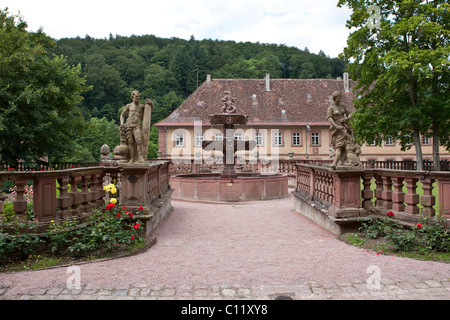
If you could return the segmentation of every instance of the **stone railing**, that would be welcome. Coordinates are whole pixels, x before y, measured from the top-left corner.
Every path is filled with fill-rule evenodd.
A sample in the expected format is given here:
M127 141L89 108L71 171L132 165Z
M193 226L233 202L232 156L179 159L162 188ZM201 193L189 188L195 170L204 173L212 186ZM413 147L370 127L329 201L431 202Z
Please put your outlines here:
M417 161L410 161L406 160L400 161L394 161L390 160L378 161L371 160L367 161L363 161L362 164L364 169L384 169L407 170L417 170ZM440 160L440 171L450 171L450 161L446 160ZM423 160L423 171L433 171L433 162L429 160Z
M383 215L390 211L396 212L396 217L406 224L412 224L417 222L421 216L433 217L439 215L447 219L450 226L450 172L380 169L358 169L335 170L330 167L321 165L297 164L297 170L296 189L294 193L296 197L296 209L336 233L340 233L359 219L370 214Z
M124 169L117 166L98 166L94 167L44 171L12 171L0 172L0 212L4 214L5 203L12 203L12 210L19 219L25 220L32 203L33 220L45 227L52 220L56 221L68 217L78 218L82 221L96 208L102 207L109 198L103 189L104 184L115 183L119 192L113 195L121 200L122 186L124 185L123 176ZM158 161L147 166L143 173L146 177L146 202L141 205L150 204L163 196L169 189L169 161ZM32 199L27 199L26 189L32 187ZM3 219L3 214L0 218L0 223ZM14 198L9 190L13 191ZM135 205L140 206L141 202Z
M362 207L368 210L403 212L407 214L414 215L434 216L438 214L444 216L450 217L450 172L444 171L426 171L404 170L372 169L364 171L362 178L363 182L362 199Z
M235 170L238 172L258 172L263 173L270 172L283 173L295 177L297 170L296 163L307 163L311 164L324 163L332 162L329 160L307 160L281 159L277 160L265 159L258 159L257 161L237 159L237 163L235 165ZM221 160L194 160L190 158L185 159L150 159L147 161L157 161L159 160L170 161L169 170L169 175L178 174L194 173L215 172L222 172L223 168L223 164Z

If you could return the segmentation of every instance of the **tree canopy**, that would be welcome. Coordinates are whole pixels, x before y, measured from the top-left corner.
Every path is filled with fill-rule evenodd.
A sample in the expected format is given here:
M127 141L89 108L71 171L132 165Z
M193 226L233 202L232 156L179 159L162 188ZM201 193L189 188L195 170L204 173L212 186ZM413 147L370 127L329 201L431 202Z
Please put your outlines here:
M26 31L27 25L21 17L10 15L7 10L0 10L0 153L4 161L10 164L15 164L18 160L29 162L46 157L54 161L63 159L74 148L73 139L82 132L83 117L78 106L82 100L82 96L87 90L80 66L69 66L64 57L48 54L56 43L40 30L33 32Z
M340 0L338 6L346 5L354 11L346 25L350 29L355 29L349 36L342 58L349 62L349 73L351 78L358 81L359 98L355 103L356 111L353 117L356 132L359 140L370 142L375 141L379 146L382 140L391 137L399 141L404 149L415 145L418 170L422 165L421 136L433 137L433 159L435 171L439 169L439 144L445 145L450 150L450 107L449 84L450 49L448 45L450 34L450 4L444 0L427 1L413 0Z
M176 100L183 101L206 79L206 75L210 73L213 78L263 78L268 71L272 78L332 78L341 77L346 65L340 58L330 58L322 52L315 54L308 51L282 45L215 40L208 39L199 41L192 37L188 40L176 38L165 39L150 35L125 37L110 35L109 39L94 39L88 36L84 38L66 38L58 40L52 52L58 55L64 55L70 64L75 65L80 64L88 85L92 86L93 90L83 94L84 100L81 105L86 118L95 117L118 121L118 111L129 102L129 96L132 90L139 90L143 97L151 97L155 104L155 109L166 110L152 116L152 123L160 121L174 110L172 105L165 105L169 96Z

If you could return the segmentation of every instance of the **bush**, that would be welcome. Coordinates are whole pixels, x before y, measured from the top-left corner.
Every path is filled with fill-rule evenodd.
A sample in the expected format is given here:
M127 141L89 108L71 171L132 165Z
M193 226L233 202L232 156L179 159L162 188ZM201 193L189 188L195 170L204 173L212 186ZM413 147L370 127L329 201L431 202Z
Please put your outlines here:
M49 229L47 233L39 235L33 233L36 228L36 224L29 222L20 222L18 218L11 217L10 225L12 225L13 235L4 231L0 223L0 260L5 260L13 254L20 253L20 258L24 258L34 253L40 243L46 242L49 246L53 254L69 254L74 257L82 257L93 251L110 252L128 245L139 243L143 243L144 239L141 234L141 222L135 219L131 213L127 212L125 207L109 203L104 210L98 210L94 212L86 223L81 224L76 220L71 218L67 218L59 222L51 221ZM138 216L142 214L141 209L135 214Z
M48 235L52 252L56 253L65 250L69 250L70 254L76 257L84 256L88 253L97 250L112 251L120 245L130 245L137 242L144 241L139 232L140 228L140 221L133 221L132 214L127 212L125 207L116 206L115 204L109 203L104 211L99 210L90 216L88 223L79 226L76 221L70 219L66 219L58 223L52 222Z
M411 228L402 225L392 217L395 215L389 211L387 218L377 217L370 217L362 221L359 231L367 238L375 239L379 237L385 237L393 247L394 251L401 251L406 252L410 251L435 252L450 252L450 237L449 232L446 228L442 217L431 218L427 217L423 217L417 225Z

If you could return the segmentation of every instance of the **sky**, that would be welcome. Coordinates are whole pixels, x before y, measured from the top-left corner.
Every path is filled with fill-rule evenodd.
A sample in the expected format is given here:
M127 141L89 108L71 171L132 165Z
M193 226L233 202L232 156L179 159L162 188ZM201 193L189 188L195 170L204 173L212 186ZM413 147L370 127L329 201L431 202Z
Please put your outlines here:
M330 57L337 57L345 46L350 30L345 27L345 23L350 17L351 12L347 7L337 8L337 0L155 0L111 0L107 1L89 0L64 1L60 0L1 0L0 9L8 8L10 14L20 14L28 24L28 31L37 31L41 26L46 34L54 39L91 36L93 38L109 38L109 34L123 36L152 34L158 37L188 39L193 35L196 40L210 39L215 40L230 40L238 42L257 42L284 45L301 49L308 48L310 52L317 53L321 50Z

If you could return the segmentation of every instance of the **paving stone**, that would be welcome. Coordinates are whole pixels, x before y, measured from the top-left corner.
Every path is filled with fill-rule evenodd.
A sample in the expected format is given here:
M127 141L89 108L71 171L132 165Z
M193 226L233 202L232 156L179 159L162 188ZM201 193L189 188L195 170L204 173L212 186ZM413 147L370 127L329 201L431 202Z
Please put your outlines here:
M128 290L122 289L118 289L120 290L115 290L113 293L114 296L119 296L123 297L127 295L128 294Z
M31 294L32 295L45 295L45 293L49 290L46 288L38 288L34 290L33 290Z
M151 291L152 290L148 287L143 288L141 290L141 294L140 292L141 297L148 297L150 295Z
M222 295L229 297L232 297L236 295L236 290L232 289L222 289Z
M131 288L128 293L129 296L131 296L135 297L140 295L142 289L140 288Z
M238 289L237 294L238 296L242 296L245 297L250 295L251 293L249 289Z
M436 288L443 287L442 283L439 282L435 280L427 280L423 282L426 283L429 287Z
M168 296L173 296L175 294L176 290L174 289L166 288L161 291L161 296L167 297Z

